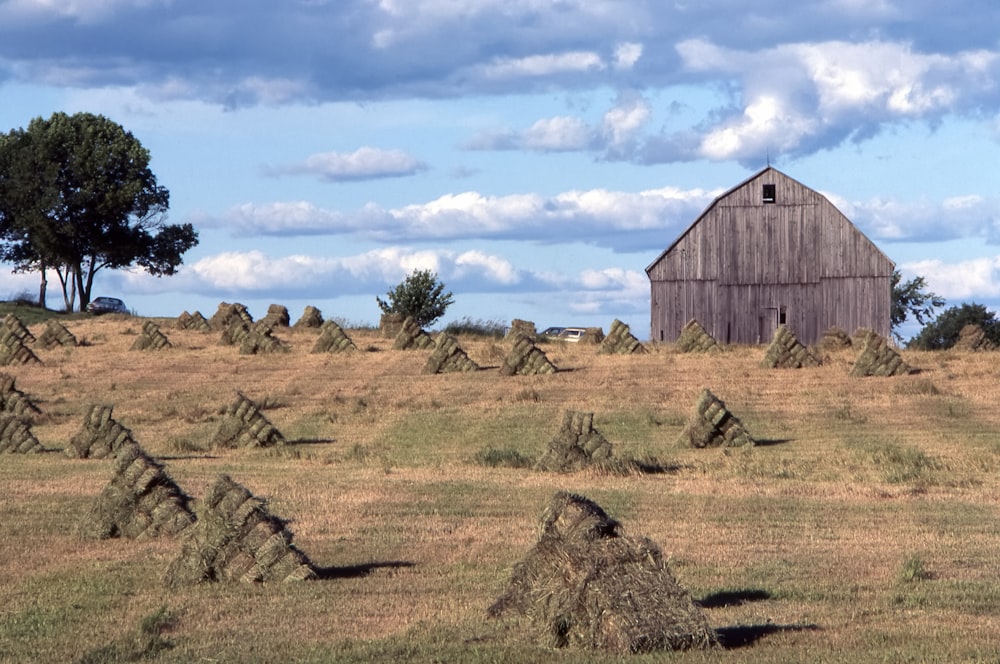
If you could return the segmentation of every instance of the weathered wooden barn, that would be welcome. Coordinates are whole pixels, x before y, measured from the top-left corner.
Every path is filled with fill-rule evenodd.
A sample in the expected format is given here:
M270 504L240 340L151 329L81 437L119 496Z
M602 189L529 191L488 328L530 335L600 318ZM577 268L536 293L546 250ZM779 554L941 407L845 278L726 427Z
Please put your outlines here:
M787 324L803 344L815 343L829 327L836 325L852 334L859 327L869 327L884 336L890 335L891 277L895 264L843 215L827 198L769 166L720 196L646 269L651 289L651 340L676 341L682 326L694 317L717 341L729 344L769 343L778 324Z

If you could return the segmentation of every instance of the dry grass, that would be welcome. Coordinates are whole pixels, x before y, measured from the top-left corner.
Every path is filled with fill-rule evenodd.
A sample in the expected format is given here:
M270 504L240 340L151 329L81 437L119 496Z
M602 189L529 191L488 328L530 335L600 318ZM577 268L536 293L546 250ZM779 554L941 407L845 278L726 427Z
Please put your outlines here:
M678 653L670 661L988 661L997 659L995 628L1000 615L997 512L1000 502L1000 368L992 353L903 353L917 374L892 378L851 378L852 352L835 352L820 368L776 371L759 367L764 348L734 348L714 355L686 355L658 345L642 356L598 355L593 345L551 344L543 348L560 372L546 376L500 376L501 341L460 336L459 340L481 372L422 375L427 352L391 350L392 340L351 329L359 353L310 354L318 331L278 329L290 353L250 356L217 344L218 334L178 330L161 323L173 347L153 354L128 352L142 324L133 318L108 317L65 322L84 346L37 351L44 364L4 368L42 411L32 431L48 450L65 448L92 403L113 404L115 417L188 494L200 499L221 472L268 500L271 513L289 520L296 544L322 570L322 580L290 585L217 584L166 591L162 576L180 548L176 539L81 541L76 529L111 476L110 461L66 459L61 453L0 456L0 661L72 661L130 639L145 616L169 612L157 661L611 661L532 646L515 628L486 619L485 610L502 591L514 566L537 541L536 523L556 490L569 490L595 500L629 532L647 536L662 548L677 579L702 603L728 650L710 655ZM486 447L538 458L566 409L595 412L594 425L623 457L663 459L671 471L653 475L555 474L477 464L476 454ZM732 450L679 448L675 442L703 386L716 393L762 445ZM266 407L265 414L291 444L273 449L208 450L210 441L236 389ZM921 562L917 582L899 580L913 560Z

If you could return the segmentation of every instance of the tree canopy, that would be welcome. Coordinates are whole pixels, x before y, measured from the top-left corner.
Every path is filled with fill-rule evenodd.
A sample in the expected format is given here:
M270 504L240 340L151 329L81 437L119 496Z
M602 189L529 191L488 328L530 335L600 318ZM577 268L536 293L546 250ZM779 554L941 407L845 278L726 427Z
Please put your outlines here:
M987 337L996 344L1000 346L1000 321L997 321L993 312L988 311L984 305L973 303L964 303L958 306L951 307L940 314L936 319L925 326L920 333L911 339L908 343L908 347L923 350L939 350L953 347L959 339L962 328L969 324L980 326Z
M182 254L197 245L197 234L191 224L171 225L165 223L169 202L169 191L160 185L149 167L150 155L140 142L120 125L100 115L55 113L49 119L35 118L26 129L16 129L0 136L0 260L13 264L15 271L39 271L43 277L39 300L44 304L46 270L54 270L59 278L67 310L72 310L77 298L81 311L89 303L95 274L102 269L123 269L135 265L155 276L173 275L182 263Z
M892 294L891 311L891 328L898 341L902 340L896 330L912 316L919 324L924 325L930 320L935 311L945 305L945 299L932 292L927 291L927 286L924 278L919 276L913 278L905 282L901 282L902 278L899 270L894 270L891 279Z
M416 270L406 277L406 279L387 293L387 301L376 296L376 300L383 313L396 313L406 316L411 316L423 328L439 319L453 302L452 292L444 293L445 286L431 270Z

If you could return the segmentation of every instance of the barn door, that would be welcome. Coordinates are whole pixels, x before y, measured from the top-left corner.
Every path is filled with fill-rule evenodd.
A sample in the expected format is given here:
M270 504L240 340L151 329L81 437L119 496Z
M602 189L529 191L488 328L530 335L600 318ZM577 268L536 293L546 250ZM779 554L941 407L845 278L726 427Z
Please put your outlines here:
M772 340L774 331L778 326L784 314L783 308L771 307L761 308L758 318L759 326L757 341L758 344L768 343Z

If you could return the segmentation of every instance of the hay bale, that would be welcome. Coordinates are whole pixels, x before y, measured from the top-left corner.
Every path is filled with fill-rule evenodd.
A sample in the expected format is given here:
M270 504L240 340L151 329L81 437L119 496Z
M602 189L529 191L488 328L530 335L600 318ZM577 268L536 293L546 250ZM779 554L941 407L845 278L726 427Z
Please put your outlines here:
M706 388L702 390L691 417L683 429L678 439L678 445L698 448L713 447L732 447L755 444L753 438L749 435L741 421L726 408L725 404Z
M130 350L160 350L171 347L169 340L162 332L157 324L151 320L146 320L142 326L142 330L140 334L133 343Z
M657 651L718 647L718 640L702 611L673 576L659 547L648 538L627 536L621 532L620 525L595 503L581 496L558 491L553 498L543 518L540 538L524 559L514 567L507 590L486 612L494 618L511 613L529 618L533 639L547 647L568 647L606 651L620 655Z
M815 367L820 365L820 361L810 350L800 343L795 334L783 323L776 328L772 341L766 350L761 365L766 368L794 368Z
M278 327L290 327L290 318L288 310L285 306L278 304L270 304L268 308L267 312L260 322L266 322L270 329Z
M31 431L30 426L25 420L11 413L0 413L0 453L22 454L27 453L38 453L45 450Z
M135 444L131 431L120 424L112 417L113 407L109 405L92 405L88 410L81 428L70 440L70 445L64 450L67 456L77 458L103 458L116 453L122 445Z
M435 349L428 359L423 369L423 373L430 374L456 372L477 371L479 367L466 353L459 345L456 337L443 333L438 336Z
M210 332L212 328L208 320L197 310L192 314L185 311L177 318L176 327L180 329L190 330L202 332Z
M216 312L209 321L210 326L215 330L227 330L234 322L239 321L245 323L248 327L254 323L253 319L243 304L237 303L233 303L221 302Z
M0 373L0 410L11 414L23 419L30 419L33 415L40 414L40 410L25 393L15 388L15 377L5 373Z
M865 339L860 352L850 373L851 376L861 377L876 376L886 377L910 374L912 370L904 361L898 351L891 346L888 340L872 331Z
M2 322L2 327L18 338L24 344L36 342L35 337L19 318L15 314L8 313L4 318Z
M78 345L77 339L64 325L53 319L49 319L46 323L45 329L35 341L35 345L46 349L50 349L57 346L63 346L74 347Z
M267 419L256 404L238 391L236 398L227 409L211 442L211 446L228 448L243 447L268 447L285 444L285 437Z
M692 317L682 328L679 337L676 343L679 351L685 353L709 353L721 351L721 348L717 342L697 320Z
M529 336L521 335L517 339L500 368L501 375L521 375L554 374L558 369L549 360L544 352L538 348Z
M433 348L435 347L434 339L425 331L420 326L413 317L407 316L402 325L394 340L393 348L396 350L413 350Z
M830 326L823 334L818 344L820 349L825 352L836 352L851 347L852 343L851 338L846 331L837 326Z
M297 329L307 329L320 328L323 324L324 320L319 309L313 306L306 306L302 315L296 322L293 327Z
M20 329L10 327L5 323L0 326L0 365L24 365L42 362L25 343L28 337L33 341L34 337L29 333L26 337Z
M997 346L986 334L983 328L979 325L969 323L960 330L958 339L954 345L954 349L972 352L986 352L996 350Z
M555 472L576 472L592 465L610 459L612 454L612 445L600 432L593 428L593 420L594 414L571 410L565 410L560 430L550 443L548 449L535 466L535 470Z
M538 336L535 323L534 322L518 319L514 319L504 339L516 342L518 338L523 336L528 338L533 342L537 342Z
M111 480L95 501L82 528L82 535L102 539L115 538L142 539L177 535L195 522L195 516L190 505L191 499L166 473L161 464L149 456L133 441L119 447L115 455Z
M857 329L852 336L851 343L853 347L861 348L869 339L880 336L873 329L863 327Z
M298 581L317 578L316 569L305 554L295 547L285 521L270 513L265 500L253 496L251 492L225 475L220 475L198 507L196 524L185 532L181 552L169 565L165 578L168 587L209 582L249 582Z
M583 334L578 341L579 344L595 345L601 344L605 339L605 335L601 327L586 327Z
M238 346L240 354L248 355L287 352L291 349L279 339L273 335L269 321L263 319L247 328L245 323L235 329L233 336L239 336Z
M631 333L629 327L618 319L614 319L608 334L604 339L598 351L603 354L637 354L646 353L649 351Z
M384 338L395 338L398 334L404 322L406 315L399 313L383 313L380 318L380 322L379 327Z
M320 335L313 347L311 353L336 353L356 351L357 347L343 329L334 320L328 320L320 327Z

